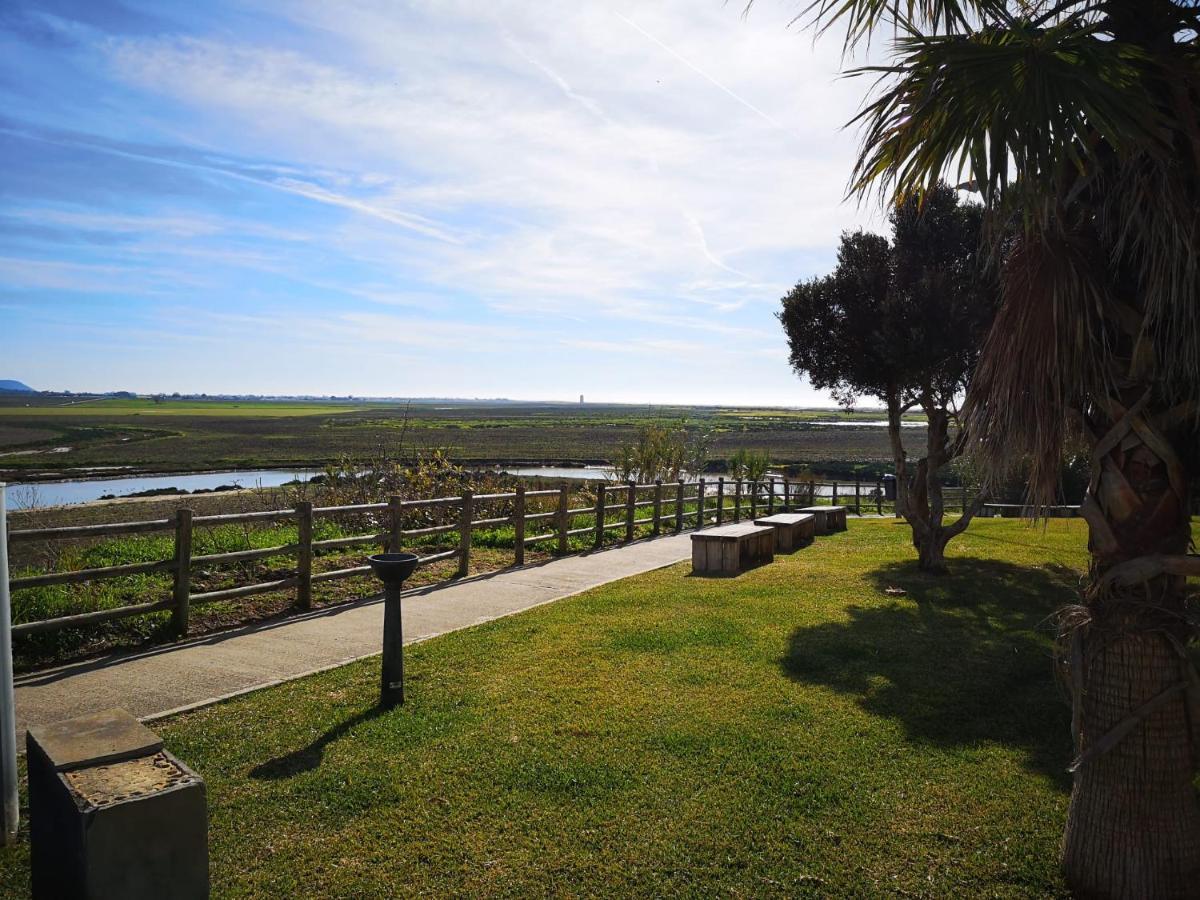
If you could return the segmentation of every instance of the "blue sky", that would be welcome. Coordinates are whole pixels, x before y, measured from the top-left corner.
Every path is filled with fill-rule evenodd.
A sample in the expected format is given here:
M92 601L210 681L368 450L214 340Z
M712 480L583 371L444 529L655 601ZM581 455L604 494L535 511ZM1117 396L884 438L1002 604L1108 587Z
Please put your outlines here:
M840 231L879 218L842 200L855 139L841 127L857 109L865 83L838 78L840 44L789 27L796 4L759 0L749 16L722 0L530 2L138 2L6 0L0 11L0 375L46 389L498 397L634 402L828 404L790 371L774 311L792 282L829 269Z

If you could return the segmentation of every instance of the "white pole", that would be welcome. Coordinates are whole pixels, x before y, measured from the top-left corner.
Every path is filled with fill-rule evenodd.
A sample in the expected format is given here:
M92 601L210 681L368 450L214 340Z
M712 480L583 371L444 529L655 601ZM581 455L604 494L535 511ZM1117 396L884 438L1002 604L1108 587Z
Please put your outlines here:
M8 564L5 484L0 481L0 788L2 792L3 840L7 846L16 842L19 819L15 705L13 679L11 630L12 622Z

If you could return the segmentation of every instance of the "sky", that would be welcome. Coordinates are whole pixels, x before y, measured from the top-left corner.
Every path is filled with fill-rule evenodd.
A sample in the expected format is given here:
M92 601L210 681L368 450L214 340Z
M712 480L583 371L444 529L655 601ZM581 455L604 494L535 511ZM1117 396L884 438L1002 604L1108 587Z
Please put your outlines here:
M795 281L829 271L842 230L879 224L879 211L844 199L857 136L843 127L861 105L866 83L841 77L841 42L792 25L799 3L759 0L745 17L741 0L577 0L562 4L518 0L137 2L130 0L3 1L0 20L0 375L47 390L517 398L690 404L831 405L829 398L793 374L775 311Z

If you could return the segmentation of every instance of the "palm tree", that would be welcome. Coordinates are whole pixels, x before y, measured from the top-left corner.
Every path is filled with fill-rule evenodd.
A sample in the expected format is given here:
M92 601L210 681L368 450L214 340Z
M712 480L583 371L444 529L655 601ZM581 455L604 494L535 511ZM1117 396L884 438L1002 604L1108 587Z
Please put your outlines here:
M1200 59L1198 0L816 0L809 10L817 29L844 28L848 49L878 33L892 39L890 62L854 71L877 76L876 88L856 120L864 133L851 191L899 199L926 191L945 175L982 194L1002 287L1002 306L986 341L967 403L967 427L988 471L996 475L1021 456L1034 460L1029 488L1034 502L1051 503L1063 442L1081 433L1092 449L1091 479L1082 511L1089 526L1090 567L1079 604L1062 613L1062 669L1073 698L1074 780L1062 852L1067 883L1081 895L1115 897L1191 897L1200 892L1200 807L1194 782L1200 750L1200 678L1188 656L1198 628L1186 596L1186 576L1200 574L1200 558L1192 554L1189 509L1200 441Z

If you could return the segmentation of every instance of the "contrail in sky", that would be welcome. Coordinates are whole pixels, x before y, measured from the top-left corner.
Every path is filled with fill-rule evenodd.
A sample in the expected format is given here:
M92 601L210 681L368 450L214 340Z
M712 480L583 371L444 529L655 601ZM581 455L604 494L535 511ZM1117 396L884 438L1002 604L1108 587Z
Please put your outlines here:
M684 56L630 19L618 12L613 12L616 17L661 48L723 92L748 109L772 125L790 135L796 136L793 132L777 120L720 82Z
M195 161L159 155L152 152L113 146L94 136L57 131L42 133L27 129L12 128L0 121L0 134L11 134L25 139L62 146L81 147L91 151L122 158L139 160L163 166L209 173L277 191L303 197L319 203L351 209L361 213L448 243L463 244L461 239L449 233L427 218L330 191L317 184L293 178L248 175L211 161Z

